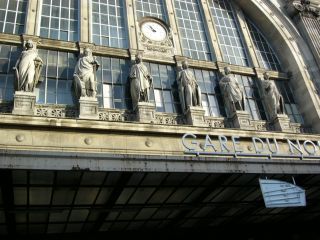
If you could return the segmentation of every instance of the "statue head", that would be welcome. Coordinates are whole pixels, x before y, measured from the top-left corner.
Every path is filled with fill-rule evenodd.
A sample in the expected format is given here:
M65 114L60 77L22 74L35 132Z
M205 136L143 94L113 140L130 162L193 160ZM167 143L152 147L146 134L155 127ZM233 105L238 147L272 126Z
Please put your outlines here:
M269 78L270 76L268 72L264 72L263 75L265 80L269 80Z
M225 75L227 75L231 73L231 68L227 66L228 67L224 67L224 71Z
M26 49L34 48L33 47L33 41L30 39L26 41L25 45Z
M182 62L182 69L187 69L188 67L189 66L187 61L185 60L183 61Z
M136 54L135 59L136 63L141 63L142 61L142 55L143 54L140 53Z
M84 55L87 56L91 56L92 55L92 51L89 47L85 47L84 50Z

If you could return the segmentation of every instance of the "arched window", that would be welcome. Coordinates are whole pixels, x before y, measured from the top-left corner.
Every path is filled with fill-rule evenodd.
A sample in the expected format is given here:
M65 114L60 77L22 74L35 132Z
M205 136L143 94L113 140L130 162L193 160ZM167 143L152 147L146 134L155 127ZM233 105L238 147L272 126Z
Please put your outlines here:
M254 25L252 21L250 21L247 17L247 24L249 28L250 34L253 41L258 60L261 66L262 67L270 70L279 71L281 70L279 61L276 55L264 36L263 35L259 29Z

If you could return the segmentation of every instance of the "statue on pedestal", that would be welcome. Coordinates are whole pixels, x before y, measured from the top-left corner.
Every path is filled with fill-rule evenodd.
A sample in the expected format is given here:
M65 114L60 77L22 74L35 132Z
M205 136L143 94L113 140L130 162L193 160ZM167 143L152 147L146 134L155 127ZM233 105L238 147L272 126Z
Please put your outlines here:
M278 114L283 114L284 112L284 103L282 95L279 92L273 80L270 80L269 75L266 71L263 75L264 79L260 79L262 93L265 105L267 109L267 111L271 117L272 118Z
M238 81L232 73L231 75L231 70L229 67L225 67L224 70L224 76L220 79L219 84L221 92L223 96L224 102L229 113L230 114L236 111L244 111L244 95L240 85Z
M14 68L16 80L15 83L15 91L33 92L35 87L38 83L40 79L40 75L43 63L42 59L38 56L38 52L34 45L33 40L28 40L25 44L25 48L18 59Z
M149 93L152 83L152 77L149 73L147 67L143 64L142 60L142 56L141 54L137 54L135 58L135 62L131 67L129 76L130 82L130 91L132 99L133 110L135 110L138 104L138 102L149 102Z
M74 75L74 83L75 93L78 99L81 97L91 97L95 98L97 93L97 87L96 72L100 66L96 59L92 54L92 50L90 48L86 47L84 51L83 57L79 58L79 59L76 65Z
M185 111L191 106L200 106L202 105L201 100L201 90L194 75L192 71L188 69L188 62L183 60L182 65L182 70L178 73L177 80L179 88L179 93L180 99L182 106L183 111Z

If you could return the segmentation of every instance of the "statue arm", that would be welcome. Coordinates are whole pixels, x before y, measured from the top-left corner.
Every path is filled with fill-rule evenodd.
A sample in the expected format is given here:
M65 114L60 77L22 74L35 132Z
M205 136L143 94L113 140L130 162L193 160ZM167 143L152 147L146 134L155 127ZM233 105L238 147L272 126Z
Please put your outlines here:
M98 70L100 65L98 61L97 62L96 57L93 57L93 61L90 63L95 66L95 70L97 71Z

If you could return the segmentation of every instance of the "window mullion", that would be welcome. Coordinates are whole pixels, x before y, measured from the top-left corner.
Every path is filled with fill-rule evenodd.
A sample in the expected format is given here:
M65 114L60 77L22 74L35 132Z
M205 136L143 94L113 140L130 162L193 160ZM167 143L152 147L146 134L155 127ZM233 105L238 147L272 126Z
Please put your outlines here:
M246 50L248 54L247 54L249 62L251 61L251 66L254 67L259 67L264 68L264 67L259 65L258 56L255 54L257 54L254 48L254 44L250 34L249 29L246 22L244 15L241 9L232 2L231 3L234 10L235 16L237 18L237 22L239 23L241 31L240 32L242 39L243 43L244 41L245 50Z

